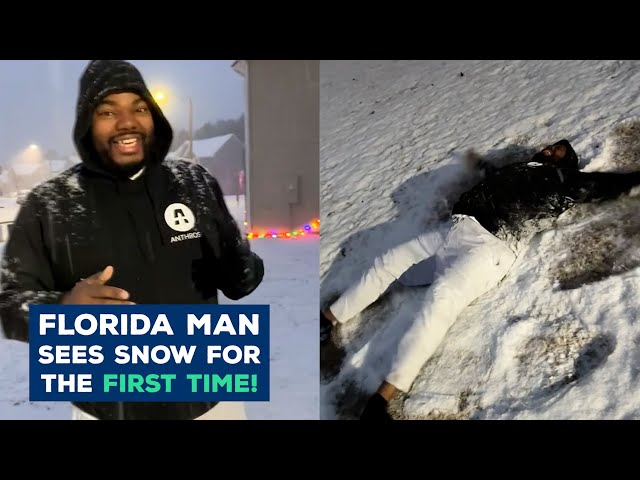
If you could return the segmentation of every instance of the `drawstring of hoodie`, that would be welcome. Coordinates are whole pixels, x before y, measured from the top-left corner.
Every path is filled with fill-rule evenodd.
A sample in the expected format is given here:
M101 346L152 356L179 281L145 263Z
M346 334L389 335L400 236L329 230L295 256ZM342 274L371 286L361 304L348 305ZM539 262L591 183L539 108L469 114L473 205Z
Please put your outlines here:
M151 264L155 259L155 253L151 237L152 233L148 228L143 227L150 224L146 221L141 221L140 215L146 215L145 209L141 210L139 206L141 202L149 201L150 197L146 184L134 193L126 191L126 186L124 182L132 182L136 180L116 180L114 181L118 197L127 213L134 229L137 240L138 247L146 260ZM157 226L157 221L155 218L155 208L152 201L150 203L153 214L153 224ZM139 199L127 198L129 196L146 195L148 198L141 200Z
M143 179L145 190L151 205L153 214L153 222L156 227L158 232L162 232L162 227L159 221L158 216L158 205L152 192L152 190L149 184L150 175L146 175ZM164 247L167 243L164 235L160 234L160 244Z

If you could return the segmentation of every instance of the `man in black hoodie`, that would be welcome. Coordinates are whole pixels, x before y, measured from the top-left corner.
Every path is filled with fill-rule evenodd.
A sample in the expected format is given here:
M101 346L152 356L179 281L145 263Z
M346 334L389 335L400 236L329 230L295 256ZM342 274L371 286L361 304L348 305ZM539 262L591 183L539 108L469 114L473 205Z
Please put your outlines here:
M73 138L82 162L32 190L21 206L5 249L2 266L0 301L0 317L6 338L28 342L28 304L187 304L218 303L218 290L233 301L251 294L263 280L263 262L250 248L227 208L218 182L203 167L191 162L165 160L173 138L172 128L148 90L140 73L132 64L124 61L91 61L81 77ZM74 418L121 419L190 419L220 417L217 413L235 409L232 418L244 417L242 403L195 402L191 403L82 402L74 404Z
M461 196L453 208L450 222L392 249L374 261L372 267L337 300L320 313L322 341L327 340L333 326L348 321L378 298L395 281L430 257L435 257L435 271L427 271L431 278L423 278L418 284L429 285L423 308L401 340L389 374L370 398L361 416L362 420L391 420L387 408L389 400L399 391L408 392L420 370L442 341L450 327L466 306L496 286L510 270L518 255L536 233L551 227L562 213L576 204L613 199L640 183L640 171L627 174L600 172L585 173L579 170L579 160L568 140L562 140L543 149L527 162L514 163L499 169L489 169L485 163L486 178Z

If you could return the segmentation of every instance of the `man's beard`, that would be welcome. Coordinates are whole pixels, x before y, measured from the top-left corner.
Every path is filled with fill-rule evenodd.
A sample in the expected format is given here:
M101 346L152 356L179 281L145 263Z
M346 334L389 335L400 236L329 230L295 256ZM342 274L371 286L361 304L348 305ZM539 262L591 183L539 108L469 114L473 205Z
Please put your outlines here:
M143 156L142 160L136 163L121 165L117 164L109 154L108 151L102 151L98 152L105 169L117 177L123 179L129 178L137 173L145 166L149 165L152 155L152 150L151 146L148 142L144 142L143 147Z

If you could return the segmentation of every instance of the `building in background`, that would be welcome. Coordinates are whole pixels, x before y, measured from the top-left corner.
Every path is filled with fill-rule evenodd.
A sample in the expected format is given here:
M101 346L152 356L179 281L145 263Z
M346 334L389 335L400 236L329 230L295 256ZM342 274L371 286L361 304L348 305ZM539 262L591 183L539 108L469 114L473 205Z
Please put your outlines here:
M211 138L193 141L193 150L194 160L208 170L218 181L225 195L242 195L245 191L240 191L239 178L245 167L245 149L243 144L234 133ZM188 139L173 152L170 158L187 158L189 145Z
M245 121L246 183L245 205L248 228L251 232L291 231L296 230L319 218L319 60L235 60L231 67L245 78L246 112Z
M3 167L0 173L0 196L7 197L12 197L24 195L39 184L61 173L81 161L78 156L69 156L59 159L46 159L33 154L28 155L22 154L13 158L9 164Z

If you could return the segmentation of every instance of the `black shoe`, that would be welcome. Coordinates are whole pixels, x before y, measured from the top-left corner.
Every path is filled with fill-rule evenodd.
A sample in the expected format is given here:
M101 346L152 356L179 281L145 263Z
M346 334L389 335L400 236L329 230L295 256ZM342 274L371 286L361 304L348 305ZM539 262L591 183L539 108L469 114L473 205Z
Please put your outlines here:
M369 421L392 421L393 419L387 410L388 402L379 393L375 393L370 397L366 406L361 415L360 420Z
M322 344L329 339L333 326L332 322L324 315L322 311L320 311L320 339Z

